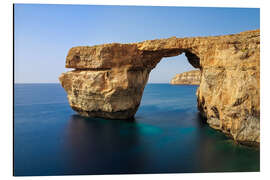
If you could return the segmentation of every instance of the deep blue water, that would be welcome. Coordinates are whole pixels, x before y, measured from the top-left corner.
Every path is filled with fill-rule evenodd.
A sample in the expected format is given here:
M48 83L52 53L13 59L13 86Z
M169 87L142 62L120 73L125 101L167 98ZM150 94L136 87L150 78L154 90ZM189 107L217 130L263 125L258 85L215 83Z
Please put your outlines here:
M141 104L133 122L120 120L108 120L96 118L83 118L76 114L69 106L64 89L58 84L15 84L14 90L14 176L42 175L101 174L144 173L175 173L198 172L220 172L243 171L259 171L259 150L235 144L231 140L221 133L212 129L207 125L203 123L198 114L196 106L196 93L197 86L174 86L167 84L148 84L145 89Z

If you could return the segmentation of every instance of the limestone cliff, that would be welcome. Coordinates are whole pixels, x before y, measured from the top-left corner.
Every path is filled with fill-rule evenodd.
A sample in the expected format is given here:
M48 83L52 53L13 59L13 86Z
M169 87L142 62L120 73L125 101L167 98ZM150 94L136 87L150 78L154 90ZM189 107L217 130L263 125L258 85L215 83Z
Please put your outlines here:
M74 47L69 50L66 60L66 67L76 69L63 74L58 78L67 93L69 102L72 108L83 116L98 117L102 117L114 119L125 119L132 118L139 107L143 91L148 79L148 76L151 71L163 57L167 57L176 56L184 53L192 66L201 70L201 78L200 85L197 91L198 108L202 115L207 119L207 123L212 127L232 136L236 141L257 144L260 142L260 62L260 30L254 30L231 35L206 37L178 38L174 37L166 39L149 40L137 43L125 44L116 43L92 46Z
M201 73L200 70L193 70L191 71L185 72L178 74L174 77L173 78L170 83L174 85L181 85L179 84L188 85L199 85L200 83L200 77Z

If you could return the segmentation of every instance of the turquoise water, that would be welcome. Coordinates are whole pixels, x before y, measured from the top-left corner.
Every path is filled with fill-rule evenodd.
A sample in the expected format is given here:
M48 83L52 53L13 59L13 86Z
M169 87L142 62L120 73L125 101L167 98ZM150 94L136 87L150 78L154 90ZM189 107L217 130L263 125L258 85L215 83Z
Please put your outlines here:
M85 118L78 115L69 107L65 92L59 84L15 84L14 90L14 175L18 176L39 175L37 176L51 175L107 174L164 173L211 172L231 172L260 171L260 155L259 150L235 144L231 140L221 133L212 129L207 125L203 123L198 114L196 106L196 93L197 86L174 86L167 84L148 84L145 89L141 104L134 121L110 120L98 118Z

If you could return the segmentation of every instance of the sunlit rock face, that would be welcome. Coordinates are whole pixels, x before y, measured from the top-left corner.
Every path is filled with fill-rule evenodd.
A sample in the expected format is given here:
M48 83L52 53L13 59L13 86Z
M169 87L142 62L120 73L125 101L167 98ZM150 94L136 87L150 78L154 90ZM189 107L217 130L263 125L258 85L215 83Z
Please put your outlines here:
M178 74L174 77L172 79L170 82L170 84L175 85L199 85L200 83L201 75L201 71L199 70L193 70L191 71L185 72Z
M147 82L149 73L160 61L164 57L178 56L184 52L190 64L194 67L200 69L201 77L200 85L197 91L198 107L201 114L207 119L207 123L212 127L222 131L240 142L255 144L260 142L260 93L260 30L249 31L231 35L207 37L177 38L176 37L165 39L149 40L137 43L125 44L114 43L88 47L74 47L70 49L66 59L66 67L76 69L60 75L59 80L67 93L70 106L81 115L92 117L101 117L113 119L128 119L134 117L139 106L145 85Z
M126 69L116 69L112 70L98 70L94 71L88 70L76 70L65 73L60 76L60 80L62 85L68 93L68 99L71 107L80 114L84 116L97 117L101 117L113 119L128 119L133 117L137 110L139 106L145 84L147 81L149 72L146 70L138 70L134 71Z

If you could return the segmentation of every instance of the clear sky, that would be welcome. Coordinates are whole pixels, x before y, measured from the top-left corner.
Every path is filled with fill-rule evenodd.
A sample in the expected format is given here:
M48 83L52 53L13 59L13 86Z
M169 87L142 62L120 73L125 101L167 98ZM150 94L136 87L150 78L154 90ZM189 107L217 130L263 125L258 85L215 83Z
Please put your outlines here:
M188 7L168 7L138 6L104 6L82 5L53 5L31 4L16 4L14 9L15 13L14 18L15 52L15 60L14 64L15 70L15 83L58 83L58 78L61 73L69 70L65 68L65 58L69 49L74 46L92 45L115 42L124 43L139 42L139 41L162 38L168 38L172 36L182 37L220 35L238 33L242 31L260 29L260 10L257 8L222 8ZM193 69L186 59L184 55L163 59L151 73L149 80L150 83L168 83L175 74Z

